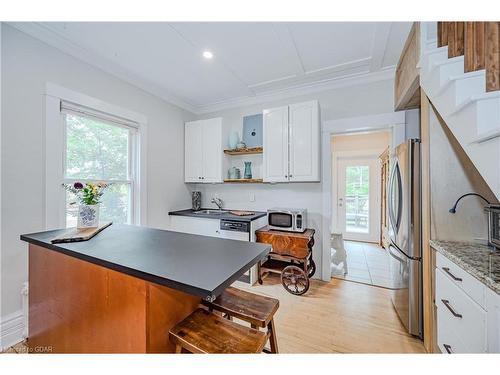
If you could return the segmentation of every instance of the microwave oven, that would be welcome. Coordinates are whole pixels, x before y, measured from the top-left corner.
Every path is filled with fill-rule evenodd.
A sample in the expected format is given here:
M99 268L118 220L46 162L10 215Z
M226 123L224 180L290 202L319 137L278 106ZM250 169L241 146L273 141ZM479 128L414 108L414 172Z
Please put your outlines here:
M296 209L278 208L268 209L267 213L268 225L270 229L294 232L304 232L307 227L307 209Z

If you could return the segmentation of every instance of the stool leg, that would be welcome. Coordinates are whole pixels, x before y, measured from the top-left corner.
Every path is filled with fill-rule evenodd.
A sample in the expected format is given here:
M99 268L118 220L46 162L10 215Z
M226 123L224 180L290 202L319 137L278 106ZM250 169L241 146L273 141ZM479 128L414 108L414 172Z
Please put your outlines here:
M182 346L178 344L176 344L175 353L178 354L182 353Z
M268 330L270 334L269 336L270 348L271 353L273 353L277 354L278 352L278 344L276 335L276 331L274 323L274 319L273 319L269 322L268 326Z

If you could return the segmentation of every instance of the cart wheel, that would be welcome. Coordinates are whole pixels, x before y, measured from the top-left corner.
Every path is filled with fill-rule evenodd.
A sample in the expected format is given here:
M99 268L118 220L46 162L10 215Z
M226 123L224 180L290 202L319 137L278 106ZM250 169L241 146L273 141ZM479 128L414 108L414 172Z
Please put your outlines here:
M308 272L308 277L310 278L314 275L316 271L316 267L315 263L313 259L311 259L310 262L310 266Z
M309 288L309 280L306 274L303 269L294 265L286 266L281 273L281 280L282 284L287 291L292 294L297 295L301 295L307 292Z

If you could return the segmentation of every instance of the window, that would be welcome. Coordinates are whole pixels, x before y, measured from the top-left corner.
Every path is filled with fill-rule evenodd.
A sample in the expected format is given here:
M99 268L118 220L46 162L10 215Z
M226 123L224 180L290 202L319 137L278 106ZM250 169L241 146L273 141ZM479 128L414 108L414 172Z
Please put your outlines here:
M63 116L65 132L64 142L63 175L64 183L70 184L76 181L87 182L95 182L100 181L111 184L102 197L102 201L100 217L101 221L112 221L116 223L135 224L135 196L136 172L138 163L136 149L138 128L122 119L79 108L61 102L61 111ZM65 207L66 227L76 227L78 206L70 203L75 201L73 194L65 191Z

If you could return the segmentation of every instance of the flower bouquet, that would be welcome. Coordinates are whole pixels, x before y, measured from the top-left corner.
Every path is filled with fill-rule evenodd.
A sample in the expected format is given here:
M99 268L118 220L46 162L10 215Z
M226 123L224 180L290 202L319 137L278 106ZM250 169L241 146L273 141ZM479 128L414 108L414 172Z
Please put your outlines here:
M77 228L99 227L99 215L101 198L105 190L109 185L103 182L93 183L89 182L89 183L76 182L73 184L65 184L65 189L74 194L79 200ZM77 202L73 202L70 204L74 204Z

